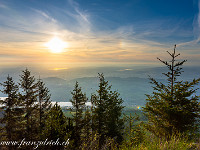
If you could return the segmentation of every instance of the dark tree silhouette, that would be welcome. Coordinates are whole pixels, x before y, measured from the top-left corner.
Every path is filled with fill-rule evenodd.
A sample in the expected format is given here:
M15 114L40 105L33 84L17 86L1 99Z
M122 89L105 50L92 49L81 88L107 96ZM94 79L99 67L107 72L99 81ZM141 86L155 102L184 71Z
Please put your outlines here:
M104 75L103 74L99 74L99 80L100 80L99 84L99 88L96 95L93 95L93 102L92 102L94 106L93 109L93 129L97 128L96 129L100 137L99 140L100 149L105 142L106 137L114 138L115 137L119 143L122 139L123 119L120 118L122 113L123 105L122 107L123 100L119 97L119 93L115 91L111 91L111 86L108 85L108 81L105 81Z
M82 93L81 87L79 87L78 82L76 82L73 92L71 92L72 96L72 99L69 101L72 102L72 106L73 106L71 110L71 112L75 112L74 113L72 116L72 118L75 124L74 127L74 136L72 137L74 141L74 144L75 148L79 147L81 144L81 139L82 139L81 137L83 133L84 121L84 114L83 114L86 107L85 104L87 100L86 95Z
M168 138L174 133L190 133L187 135L190 135L196 131L197 131L197 119L199 116L200 106L198 100L198 96L194 95L196 91L194 87L200 80L200 79L195 79L191 82L185 81L177 81L177 77L181 75L182 70L181 66L186 62L186 60L180 61L182 62L177 62L175 58L181 54L176 54L176 45L175 45L173 53L167 52L171 57L171 61L164 61L158 58L158 60L167 66L169 72L163 74L167 77L168 83L167 85L157 82L154 78L150 78L151 82L154 86L154 91L152 95L147 95L147 101L146 105L143 109L145 113L149 120L149 122L146 127L149 130L159 137L164 137Z
M45 120L47 119L48 115L48 111L49 111L51 107L51 103L49 91L47 87L45 87L45 85L43 81L39 78L37 85L38 91L38 108L39 114L38 112L39 118L39 133L42 133L43 128L44 130L45 124Z
M37 122L38 118L37 119L38 114L37 112L38 108L37 99L38 93L37 84L35 81L35 80L34 76L31 76L30 70L26 69L23 72L22 70L22 75L20 75L21 79L20 80L19 85L22 91L20 94L20 97L21 107L24 111L24 121L23 121L25 129L24 130L22 133L23 133L23 137L27 140L36 140L37 138L38 131L38 126Z
M21 113L20 108L19 110L18 93L18 87L14 82L12 78L8 74L7 80L4 82L0 84L2 87L3 85L3 90L0 91L8 96L4 100L0 100L1 108L4 112L3 113L3 117L0 119L0 123L5 125L1 128L1 140L3 139L9 141L13 141L18 140L19 134L18 135L19 127L19 120L18 120ZM8 148L9 150L14 149L16 148L12 146L9 146Z

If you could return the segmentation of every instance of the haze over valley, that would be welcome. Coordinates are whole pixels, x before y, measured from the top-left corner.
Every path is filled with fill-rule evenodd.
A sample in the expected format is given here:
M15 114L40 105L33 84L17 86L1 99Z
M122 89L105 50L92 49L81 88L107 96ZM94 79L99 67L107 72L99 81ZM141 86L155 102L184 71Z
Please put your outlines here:
M91 94L96 92L98 88L98 84L99 82L98 77L98 73L104 73L106 79L112 87L113 90L117 90L120 94L121 97L124 101L123 105L129 106L140 105L144 105L146 101L145 102L146 97L145 94L151 94L153 90L150 83L149 76L154 78L161 82L166 83L166 77L161 74L167 71L166 67L136 66L130 66L128 67L91 67L73 68L65 69L49 70L45 70L42 68L30 68L31 73L38 79L39 77L43 80L50 91L52 101L63 102L68 102L71 98L71 92L73 89L76 81L78 81L80 86L82 87L83 93L84 91L89 99ZM199 78L200 74L200 67L185 66L180 80L186 80L190 81L194 78ZM16 82L18 82L21 71L26 68L20 67L16 68L9 68L5 69L1 68L0 73L1 74L0 81L1 82L5 81L8 74L13 77ZM0 97L6 96L1 93L0 92Z

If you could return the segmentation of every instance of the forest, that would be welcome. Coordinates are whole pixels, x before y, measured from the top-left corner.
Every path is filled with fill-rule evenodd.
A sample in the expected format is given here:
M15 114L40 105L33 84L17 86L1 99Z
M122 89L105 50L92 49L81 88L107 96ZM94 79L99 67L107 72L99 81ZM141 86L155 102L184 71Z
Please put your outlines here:
M70 101L73 107L63 111L58 104L52 105L51 100L51 95L49 90L41 79L36 79L28 69L23 70L17 83L8 75L6 81L0 84L4 88L0 91L8 97L0 100L1 107L0 124L0 149L11 150L21 149L24 150L31 150L36 149L41 150L45 149L52 150L108 150L113 150L117 149L128 150L188 150L192 149L196 150L200 149L200 111L199 94L194 86L198 85L200 78L190 81L177 80L182 72L182 66L187 60L178 61L177 58L180 54L176 52L176 44L172 53L167 51L171 59L168 62L158 58L159 61L167 67L168 71L163 73L166 77L167 83L158 82L155 78L149 77L149 80L153 88L153 92L146 95L146 105L139 111L135 111L130 108L126 108L122 105L124 100L120 97L120 92L114 91L102 72L98 74L99 79L98 90L89 96L82 92L82 89L78 82L75 83L73 91L71 91L71 97ZM86 102L91 102L92 106L86 106ZM72 115L65 115L66 110Z

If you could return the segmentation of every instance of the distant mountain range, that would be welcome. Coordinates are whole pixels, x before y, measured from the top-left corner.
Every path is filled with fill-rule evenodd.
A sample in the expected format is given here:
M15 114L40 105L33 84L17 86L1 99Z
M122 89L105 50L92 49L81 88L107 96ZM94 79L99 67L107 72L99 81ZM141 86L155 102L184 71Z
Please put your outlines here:
M145 94L150 94L151 90L151 87L148 82L148 79L135 77L126 78L114 77L107 77L106 80L108 80L110 85L112 85L112 90L115 90L119 92L124 101L125 106L126 105L143 105L145 101ZM91 77L79 78L68 81L58 78L53 77L55 78L49 77L51 78L44 78L43 81L44 81L51 92L53 101L54 100L61 101L68 101L70 100L72 96L70 93L72 91L76 81L80 82L79 83L79 86L82 87L82 91L89 97L91 96L91 93L95 93L98 88L98 84L99 82L97 77Z
M75 68L63 70L44 70L30 69L32 73L36 78L41 77L50 91L52 100L60 102L66 102L70 100L72 96L71 93L74 87L76 81L78 81L80 86L87 95L87 97L91 97L91 93L95 93L98 88L98 73L104 73L105 77L109 82L112 86L112 90L117 90L124 101L124 105L144 105L146 97L145 94L152 94L152 86L149 82L148 76L155 78L161 82L166 82L166 78L162 73L167 71L167 69L163 67L148 68L148 67L105 67L100 67L98 68ZM184 67L184 71L181 76L180 80L191 80L194 78L200 78L200 67ZM12 69L0 70L0 82L5 81L8 74L13 77L14 80L18 82L19 80L19 76L24 68L14 68ZM5 96L0 92L0 97Z

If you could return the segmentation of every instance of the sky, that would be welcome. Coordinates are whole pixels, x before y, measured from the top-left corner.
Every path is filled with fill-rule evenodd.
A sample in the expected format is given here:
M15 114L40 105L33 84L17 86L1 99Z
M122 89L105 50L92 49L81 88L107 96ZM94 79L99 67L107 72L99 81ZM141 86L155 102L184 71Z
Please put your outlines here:
M181 53L180 59L187 59L189 65L198 65L200 62L200 1L196 0L105 0L0 0L0 67L17 66L27 66L31 65L38 66L43 66L50 69L55 68L67 68L75 66L92 66L115 65L156 65L158 62L156 58L158 57L165 60L170 59L165 51L173 51L174 44L177 44L177 53ZM53 50L47 46L55 37L59 41L56 46L65 45L59 50Z

